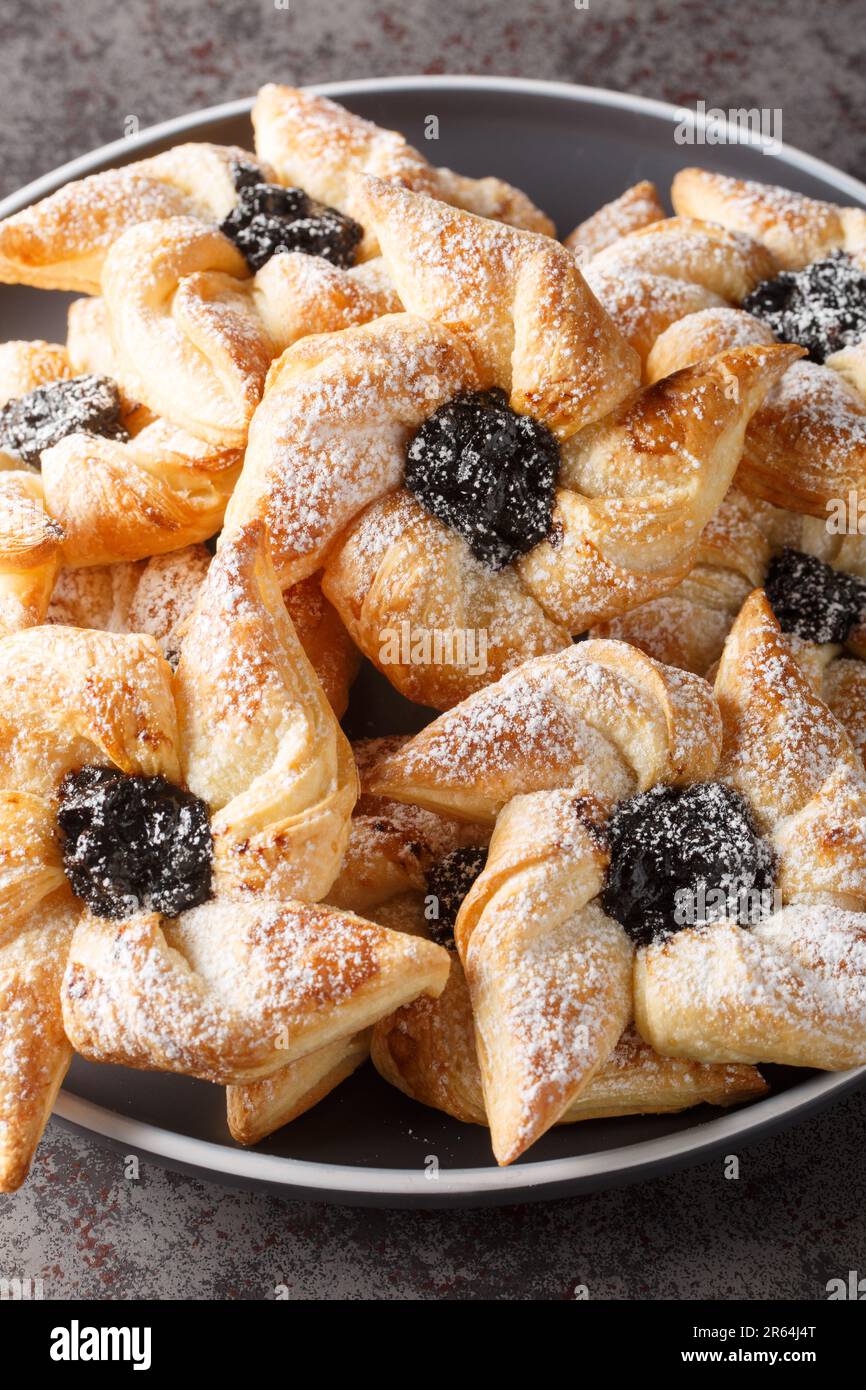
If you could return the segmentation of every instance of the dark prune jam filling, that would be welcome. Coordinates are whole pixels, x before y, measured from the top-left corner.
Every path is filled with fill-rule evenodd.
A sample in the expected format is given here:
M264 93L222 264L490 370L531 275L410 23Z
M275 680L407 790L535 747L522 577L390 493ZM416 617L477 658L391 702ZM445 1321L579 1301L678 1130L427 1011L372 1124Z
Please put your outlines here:
M765 323L779 340L805 347L812 362L822 363L833 353L860 340L866 333L866 276L844 252L834 252L826 258L815 262L798 272L783 272L773 279L762 283L743 301L742 307Z
M38 387L25 395L10 400L0 411L0 448L33 467L40 467L41 453L75 432L123 440L129 437L120 420L121 403L116 383L109 378L86 373L70 379L52 382Z
M720 783L703 783L681 788L658 786L618 805L608 825L610 864L602 897L605 912L620 922L637 945L645 945L692 925L727 915L745 926L771 910L775 872L774 856L768 843L758 835L746 802L734 791Z
M235 189L239 192L243 189L268 182L262 167L252 160L242 159L233 159L230 165L232 182Z
M418 429L408 448L405 484L429 512L464 538L476 558L492 569L499 569L543 540L550 532L555 486L560 464L559 442L538 419L511 410L504 391L497 389L461 394L440 407Z
M58 822L63 836L63 865L73 890L96 915L108 918L122 918L138 911L156 911L172 917L210 897L212 848L208 809L203 801L163 778L140 776L92 765L67 774L60 785Z
M339 267L346 268L354 263L357 248L364 231L356 221L334 209L315 202L302 189L248 180L252 177L237 161L235 181L238 192L237 204L220 225L220 230L233 241L244 256L252 271L258 271L275 255L288 252L299 252L320 257Z
M484 868L487 857L487 849L480 847L457 848L428 870L426 875L428 899L433 899L428 905L427 920L431 937L438 944L450 948L454 947L454 927L460 907L467 893Z
M784 632L815 643L843 643L866 609L866 580L833 568L818 558L787 547L772 560L765 583L765 593Z

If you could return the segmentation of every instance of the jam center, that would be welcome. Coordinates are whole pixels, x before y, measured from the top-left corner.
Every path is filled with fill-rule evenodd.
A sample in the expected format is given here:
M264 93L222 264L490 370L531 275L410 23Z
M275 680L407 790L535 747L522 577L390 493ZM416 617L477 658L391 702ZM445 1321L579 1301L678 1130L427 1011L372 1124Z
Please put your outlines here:
M132 776L113 769L90 765L65 776L59 790L58 823L62 833L64 869L74 891L98 917L121 918L143 911L156 911L172 917L210 897L212 848L208 808L203 801L161 777Z
M474 556L492 569L499 569L543 540L550 532L555 488L560 462L558 441L538 419L511 410L504 391L498 389L462 394L441 406L417 431L408 450L404 483L428 511L466 540Z
M120 421L121 404L116 382L106 377L86 374L41 385L25 395L11 399L0 411L0 448L37 469L43 452L74 432L123 440L129 439Z
M465 847L456 849L430 868L426 874L428 899L425 914L431 938L438 944L450 948L454 947L454 928L459 911L465 897L485 866L488 851L482 847Z
M254 273L262 268L274 255L287 252L299 252L320 257L339 267L346 268L353 265L357 248L363 236L363 228L351 218L310 198L302 189L256 181L256 169L250 164L237 161L234 171L234 179L238 194L236 205L220 225L220 230L236 244Z
M765 583L765 592L783 631L805 640L820 643L844 643L866 609L866 581L843 571L838 571L814 556L787 547L771 563Z
M702 783L683 788L659 786L619 804L609 822L608 833L611 860L601 902L606 913L621 923L636 944L642 945L704 921L730 917L744 925L772 911L774 861L771 847L759 836L746 803L736 792L720 783Z
M862 339L866 333L866 275L843 252L837 252L796 272L784 271L774 279L761 283L743 302L743 308L764 322L779 340L806 347L811 361L822 363L833 353Z

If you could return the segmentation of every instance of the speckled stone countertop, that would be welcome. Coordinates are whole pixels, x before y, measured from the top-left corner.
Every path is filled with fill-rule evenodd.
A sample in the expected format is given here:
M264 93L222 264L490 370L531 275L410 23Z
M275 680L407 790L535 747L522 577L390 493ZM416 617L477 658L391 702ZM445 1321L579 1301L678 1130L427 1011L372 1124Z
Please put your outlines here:
M866 1269L865 1091L741 1155L739 1180L726 1179L722 1160L639 1186L541 1205L459 1212L377 1212L294 1203L263 1195L239 1194L142 1163L139 1181L125 1181L119 1157L51 1123L28 1186L13 1198L0 1198L0 1277L42 1278L45 1298L270 1298L281 1285L295 1298L571 1299L580 1284L596 1299L824 1298L828 1280ZM574 0L442 0L289 0L288 10L269 0L179 0L124 6L109 0L7 0L0 11L0 108L3 136L0 194L77 154L121 135L131 115L143 126L195 108L250 94L264 80L308 82L405 73L479 72L574 80L694 105L783 108L785 139L863 178L866 174L866 107L861 86L866 57L861 0L793 6L789 0L591 0L579 26L572 24Z

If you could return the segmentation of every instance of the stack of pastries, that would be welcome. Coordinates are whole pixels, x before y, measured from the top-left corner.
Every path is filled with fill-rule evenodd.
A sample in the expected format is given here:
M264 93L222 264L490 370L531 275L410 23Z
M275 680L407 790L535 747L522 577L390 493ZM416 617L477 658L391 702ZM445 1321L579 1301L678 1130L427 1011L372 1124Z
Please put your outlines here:
M747 1102L767 1093L761 1063L838 1070L866 1064L866 554L855 498L866 475L866 212L691 168L676 175L669 218L652 184L637 184L559 240L549 218L509 183L434 167L402 137L303 90L268 85L253 105L254 150L192 143L73 183L0 223L0 281L74 293L65 342L9 341L0 354L0 1191L23 1182L71 1057L184 1074L225 1087L231 1136L254 1144L305 1112L365 1063L416 1101L489 1128L495 1160L509 1164L560 1122ZM417 735L349 742L340 724L363 658L416 706Z

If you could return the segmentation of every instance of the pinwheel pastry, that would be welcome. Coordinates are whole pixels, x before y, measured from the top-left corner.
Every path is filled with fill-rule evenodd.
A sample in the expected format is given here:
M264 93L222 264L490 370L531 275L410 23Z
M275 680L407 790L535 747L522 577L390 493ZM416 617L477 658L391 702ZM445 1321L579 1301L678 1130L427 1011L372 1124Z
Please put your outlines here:
M262 256L288 250L323 256L337 266L351 266L359 249L364 260L374 251L374 242L353 219L348 187L354 172L369 171L430 193L485 216L552 234L553 226L522 192L495 178L474 179L433 167L396 132L382 130L323 97L287 87L267 86L260 91L253 113L258 156L238 147L190 142L138 161L77 180L0 223L0 281L98 295L104 259L110 247L127 229L144 222L184 217L224 230L237 242L253 266Z
M686 169L674 180L674 206L689 214L654 223L607 246L584 266L587 281L645 362L645 379L655 381L720 351L749 344L795 343L806 349L809 361L797 363L769 396L750 425L738 483L744 491L775 505L826 519L828 506L859 484L864 472L864 420L866 416L866 254L862 242L866 211L834 208L779 190ZM717 220L700 222L694 213Z
M562 653L535 659L441 717L402 749L378 763L374 792L495 827L486 864L465 898L456 918L455 938L470 995L485 1106L498 1161L514 1160L584 1094L633 1018L642 1039L662 1055L719 1064L777 1062L836 1070L866 1061L866 774L842 727L817 696L783 637L762 592L748 598L725 647L714 691L702 678L663 665L623 643L590 639Z
M252 264L239 245L222 231L185 217L136 224L117 239L107 254L102 273L102 296L120 383L127 395L212 445L227 448L243 448L251 415L260 398L270 362L283 350L308 334L339 330L401 307L378 261L347 269L321 256L297 251L278 252L266 241Z
M696 672L712 672L736 615L738 592L749 588L749 581L765 583L767 597L797 659L819 695L843 725L857 751L866 763L866 663L863 659L866 606L866 580L840 570L801 548L786 547L771 556L767 538L749 515L750 501L733 492L726 500L712 526L707 528L698 564L677 591L594 629L594 635L626 640L657 659Z
M454 945L454 922L463 898L485 864L490 827L455 821L419 807L372 795L367 789L376 780L378 763L404 746L406 738L370 740L353 746L362 787L341 872L328 896L337 906L350 907L391 927L429 937L452 953L448 983L439 998L414 1000L374 1026L371 1045L373 1062L384 1078L415 1099L467 1122L487 1123L475 1047L471 1004L465 975ZM764 1095L767 1088L754 1067L698 1064L659 1057L629 1029L589 1085L563 1116L566 1121L613 1115L680 1110L699 1103L730 1104ZM258 1087L272 1089L278 1079L273 1077Z
M0 1186L10 1190L22 1181L74 1047L94 1060L180 1072L225 1084L252 1081L361 1031L417 993L444 987L448 955L435 945L315 904L330 888L345 846L357 782L350 750L298 642L274 577L259 527L241 531L211 565L184 634L177 671L173 673L153 638L51 626L32 628L0 640L0 847L4 908L0 955Z
M859 498L866 472L866 407L856 366L859 343L866 326L866 274L841 248L861 254L855 235L863 213L814 203L797 195L689 170L676 177L673 200L679 212L719 217L725 228L679 216L618 241L590 263L585 273L622 327L631 303L639 307L629 329L646 357L646 379L654 382L723 350L787 340L804 345L810 359L794 363L756 411L747 428L736 484L739 492L726 501L704 535L698 563L679 590L600 627L600 633L639 642L651 654L701 670L718 657L725 634L747 590L765 579L768 564L791 566L798 551L797 567L821 572L809 556L856 577L866 577L866 551ZM733 280L713 285L729 302L685 307L656 282L707 285L712 240L731 237L757 268L761 257L778 252L786 270L776 268L743 299ZM853 651L866 654L859 620L853 621L849 596L847 631L841 634ZM808 623L789 629L811 640ZM852 588L844 577L830 585ZM705 254L692 254L703 238Z
M384 1078L415 1099L467 1122L486 1123L473 1031L472 1012L464 972L454 949L453 922L463 896L484 864L490 830L369 793L378 762L407 742L399 738L365 740L353 745L361 786L341 872L328 894L329 904L358 912L381 925L436 941L451 952L451 966L446 987L437 1000L425 997L403 1007L363 1033L319 1050L261 1081L227 1088L229 1128L236 1141L252 1145L303 1114L357 1069L370 1056ZM599 1072L562 1119L567 1121L613 1115L681 1110L703 1102L726 1105L757 1098L767 1089L755 1067L718 1066L661 1058L629 1028Z
M736 467L748 418L799 350L775 347L732 351L637 394L637 361L589 292L569 252L549 239L489 222L369 177L363 181L365 224L375 229L389 274L408 311L353 330L306 340L283 354L271 371L267 391L253 422L243 470L226 515L226 532L254 517L266 522L282 584L324 567L323 587L359 648L410 698L442 709L534 654L561 649L573 634L671 588L689 571L701 531L720 503Z
M259 270L272 255L288 252L321 257L335 268L352 267L364 231L352 219L316 202L302 189L281 187L270 167L243 149L191 142L118 169L111 169L67 184L53 194L0 223L0 281L99 294L106 255L123 233L144 223L181 218L194 221L203 230L219 230L236 245L250 271Z
M824 649L824 695L860 745L863 700L855 695L856 686L866 681L866 667L831 662L843 642L856 656L866 656L866 543L859 499L866 476L866 400L836 370L810 361L795 362L757 410L748 427L735 485L702 536L696 567L676 590L599 626L596 634L631 640L658 659L704 673L718 657L727 632L749 588L764 582L785 632ZM671 325L659 337L648 357L649 378L691 365L706 356L742 343L769 343L773 337L766 325L740 309L718 308L699 311ZM835 687L837 680L848 705L837 705Z
M365 208L354 181L357 174L370 174L493 220L553 236L553 223L519 190L497 178L468 178L448 169L434 167L398 133L375 125L324 97L302 89L270 84L260 89L251 114L258 156L274 168L281 183L300 186L315 198L356 219L365 230L359 253L364 259L377 253L377 233L364 220Z
M219 529L241 459L240 450L212 447L162 418L156 418L124 396L107 367L111 359L88 314L87 333L81 333L82 316L74 313L69 350L58 344L18 341L0 345L0 603L0 631L7 633L42 620L58 568L129 562L203 541Z

